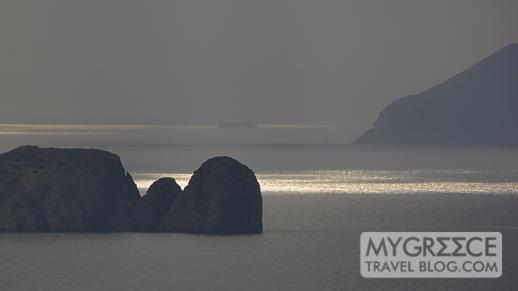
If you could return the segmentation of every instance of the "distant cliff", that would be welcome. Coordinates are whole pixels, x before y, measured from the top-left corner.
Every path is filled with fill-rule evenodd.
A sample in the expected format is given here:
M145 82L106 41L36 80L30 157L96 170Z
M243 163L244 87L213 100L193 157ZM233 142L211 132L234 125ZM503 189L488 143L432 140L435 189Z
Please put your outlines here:
M109 152L92 149L70 149L40 148L36 146L24 146L0 155L0 232L102 232L125 231L172 231L196 233L239 234L262 232L262 199L259 184L253 171L232 158L226 157L219 157L208 160L195 172L186 191L182 191L173 178L160 178L149 189L145 196L141 197L131 176L124 169L118 156Z
M355 143L362 144L411 145L483 146L518 146L518 44L511 44L483 60L469 69L430 89L419 94L402 98L388 105L380 114L373 127L362 135Z

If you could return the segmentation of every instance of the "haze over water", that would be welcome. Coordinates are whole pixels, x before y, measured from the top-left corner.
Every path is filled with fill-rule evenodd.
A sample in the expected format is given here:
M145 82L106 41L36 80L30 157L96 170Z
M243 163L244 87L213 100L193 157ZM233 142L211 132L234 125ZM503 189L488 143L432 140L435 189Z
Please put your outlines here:
M269 289L292 290L421 290L511 290L517 283L518 266L514 260L517 256L518 226L516 217L518 186L518 151L513 149L412 147L378 147L349 145L354 134L347 135L348 127L332 126L269 126L250 129L202 126L108 125L2 125L1 151L6 151L20 144L37 144L43 146L103 148L119 154L125 167L132 175L142 194L153 181L164 176L173 176L183 188L195 169L207 158L218 155L231 155L256 171L264 196L264 234L251 236L202 236L179 234L120 233L114 234L0 234L0 290L198 290L208 288L222 290L264 290ZM424 284L419 280L367 280L360 277L358 240L362 231L501 231L504 235L504 274L501 280L431 280Z
M180 186L185 187L192 173L204 160L216 155L230 155L250 166L257 174L263 193L269 194L316 194L320 193L365 194L446 193L469 193L518 194L518 151L513 149L426 147L379 147L350 145L356 130L363 130L364 126L349 127L337 125L313 124L265 124L252 128L227 128L216 125L86 124L0 124L0 133L3 138L0 144L0 150L7 151L17 143L36 144L43 146L89 147L104 148L120 155L123 163L131 174L143 194L151 183L161 177L170 176L176 179Z
M232 156L255 171L263 192L263 235L212 236L171 233L0 233L0 291L37 290L49 291L134 290L303 290L514 291L518 287L518 148L398 147L359 146L351 143L369 128L384 107L402 96L414 96L448 79L509 44L518 42L518 0L393 0L389 1L283 0L242 1L234 0L184 0L164 1L98 0L80 1L58 0L1 0L0 11L0 153L22 145L75 148L97 148L116 153L144 196L149 185L159 177L172 176L185 188L193 171L211 156ZM367 231L485 231L503 233L503 276L498 279L430 279L365 279L360 276L360 234ZM516 70L508 70L513 63L507 59L472 82L457 110L473 117L478 128L500 118L504 121L489 133L517 134L515 128L507 129L516 106L504 106L500 112L512 114L486 114L487 104L516 104L496 97L516 92ZM453 107L428 106L423 107L432 122L441 121L447 127L461 125L454 138L468 132L464 123L436 117ZM462 92L463 86L455 86L435 100ZM478 113L463 109L480 108Z

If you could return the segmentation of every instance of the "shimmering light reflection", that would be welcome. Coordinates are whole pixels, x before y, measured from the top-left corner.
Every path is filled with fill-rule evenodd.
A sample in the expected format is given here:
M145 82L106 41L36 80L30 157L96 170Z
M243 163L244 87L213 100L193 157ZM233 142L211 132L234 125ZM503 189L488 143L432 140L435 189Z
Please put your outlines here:
M394 194L417 193L454 193L475 194L479 193L498 194L518 194L518 171L477 171L461 169L453 169L449 170L338 170L304 171L289 172L258 173L257 176L264 194L299 194L326 193L349 194ZM192 174L178 173L143 173L134 175L135 180L141 192L145 192L149 185L158 178L167 176L174 177L182 188L186 186Z
M21 123L0 123L0 135L41 135L46 134L50 135L67 134L100 134L112 132L129 131L172 130L181 130L208 129L213 130L238 129L241 127L222 127L216 124L187 124L171 125L149 124L67 124L51 123L47 124L43 123L39 124ZM359 128L363 129L367 126L352 126L346 127L341 125L319 124L260 124L255 128L259 129L280 130L326 130L352 128ZM245 129L250 130L250 127L245 127Z
M7 123L0 123L0 135L79 135L108 134L123 131L135 131L158 130L191 129L214 129L218 127L215 125L165 125L143 124L29 124L17 123L13 124Z

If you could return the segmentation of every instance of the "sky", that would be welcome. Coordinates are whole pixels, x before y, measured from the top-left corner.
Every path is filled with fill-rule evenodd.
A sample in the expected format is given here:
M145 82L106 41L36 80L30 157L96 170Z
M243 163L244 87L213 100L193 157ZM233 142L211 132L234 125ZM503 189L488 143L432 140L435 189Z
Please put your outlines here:
M0 122L203 124L227 121L247 121L259 123L327 124L355 125L372 123L381 109L396 98L420 92L447 79L508 44L518 41L518 0L502 0L378 0L341 1L337 0L185 0L181 1L91 0L1 0L0 8Z

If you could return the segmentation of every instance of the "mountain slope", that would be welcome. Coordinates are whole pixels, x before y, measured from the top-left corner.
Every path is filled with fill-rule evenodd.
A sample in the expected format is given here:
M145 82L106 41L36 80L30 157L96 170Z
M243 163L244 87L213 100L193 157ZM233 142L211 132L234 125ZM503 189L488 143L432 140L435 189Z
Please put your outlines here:
M518 44L510 44L467 70L432 88L419 94L402 98L388 105L380 114L373 127L362 135L356 142L360 144L423 145L495 146L518 146Z

